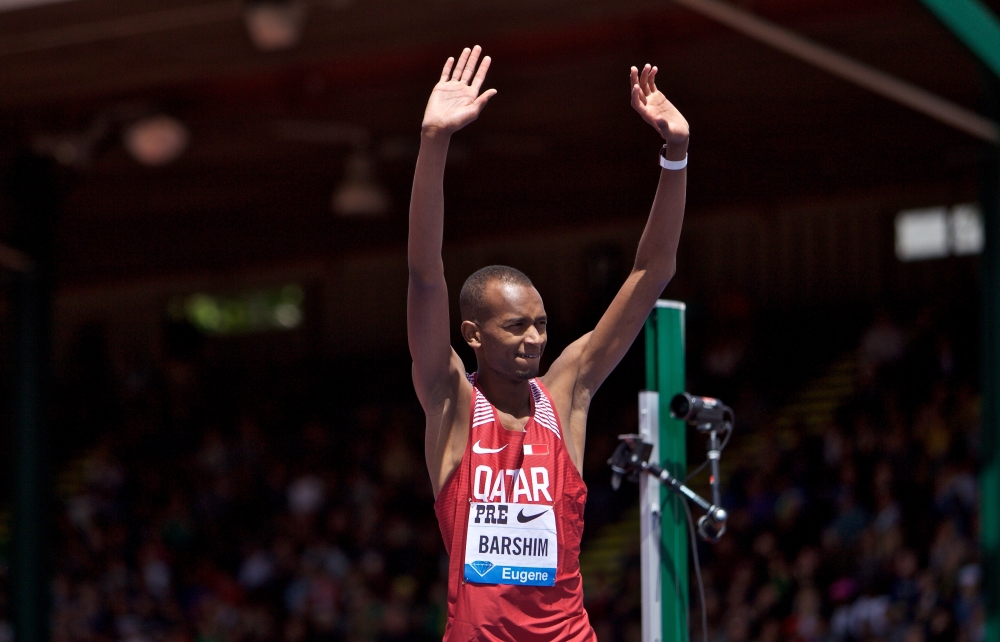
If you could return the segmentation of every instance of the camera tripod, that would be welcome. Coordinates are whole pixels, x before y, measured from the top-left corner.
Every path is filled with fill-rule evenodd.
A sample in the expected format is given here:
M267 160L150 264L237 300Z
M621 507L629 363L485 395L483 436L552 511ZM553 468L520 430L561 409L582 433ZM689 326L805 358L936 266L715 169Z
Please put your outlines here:
M734 414L730 408L714 398L692 396L687 393L679 393L672 398L669 406L671 416L695 426L699 432L708 435L707 462L710 466L710 485L713 501L708 501L689 488L684 482L656 463L649 461L654 445L646 441L638 434L619 435L619 443L608 462L613 472L611 486L618 491L623 477L636 483L643 474L651 476L675 493L682 496L706 512L697 522L697 530L700 537L706 541L718 541L724 533L728 514L720 505L719 463L722 451L734 427ZM719 436L723 432L727 435L720 445Z

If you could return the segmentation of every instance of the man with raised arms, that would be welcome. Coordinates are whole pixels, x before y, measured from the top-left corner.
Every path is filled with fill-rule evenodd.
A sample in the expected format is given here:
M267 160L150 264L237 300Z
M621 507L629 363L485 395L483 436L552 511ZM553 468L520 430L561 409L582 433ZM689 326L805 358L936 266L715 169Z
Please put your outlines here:
M568 346L541 377L538 364L546 344L547 318L541 297L525 274L505 266L487 266L470 276L460 292L461 336L476 354L478 370L470 376L450 344L448 297L441 254L444 221L443 176L451 136L477 118L496 90L481 91L490 63L477 46L447 60L425 110L411 197L408 246L408 336L415 389L426 416L425 456L436 500L435 509L450 557L446 641L507 640L518 642L596 639L584 608L578 557L586 492L581 476L589 405L594 394L629 348L674 272L685 203L688 122L655 86L657 67L630 70L631 105L664 139L657 190L631 273L594 329ZM511 219L511 241L533 229L532 220Z

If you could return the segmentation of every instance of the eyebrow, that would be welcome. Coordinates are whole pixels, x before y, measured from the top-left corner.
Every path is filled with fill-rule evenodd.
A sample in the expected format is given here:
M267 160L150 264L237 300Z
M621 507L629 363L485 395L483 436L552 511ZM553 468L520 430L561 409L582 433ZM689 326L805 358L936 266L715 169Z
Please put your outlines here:
M533 323L542 322L547 322L547 315L542 315L534 319L525 316L513 317L504 319L499 323L502 325L509 325L524 322L529 322Z

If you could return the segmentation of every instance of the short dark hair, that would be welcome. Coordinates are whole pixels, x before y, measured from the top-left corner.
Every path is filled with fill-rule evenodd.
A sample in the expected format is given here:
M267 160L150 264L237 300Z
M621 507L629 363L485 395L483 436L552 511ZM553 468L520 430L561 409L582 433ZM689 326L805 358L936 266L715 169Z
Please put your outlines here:
M491 265L478 270L468 277L463 286L460 293L460 312L463 320L482 321L486 308L486 290L489 284L495 281L529 287L533 287L531 280L522 272L512 267L500 265Z

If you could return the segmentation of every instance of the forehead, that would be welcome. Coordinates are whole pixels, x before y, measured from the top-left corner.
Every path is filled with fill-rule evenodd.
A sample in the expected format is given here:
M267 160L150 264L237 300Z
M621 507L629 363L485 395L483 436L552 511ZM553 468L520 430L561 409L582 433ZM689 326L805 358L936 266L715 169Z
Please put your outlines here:
M545 315L544 305L541 297L535 287L499 281L493 281L486 286L485 298L491 317L512 316L535 318Z

